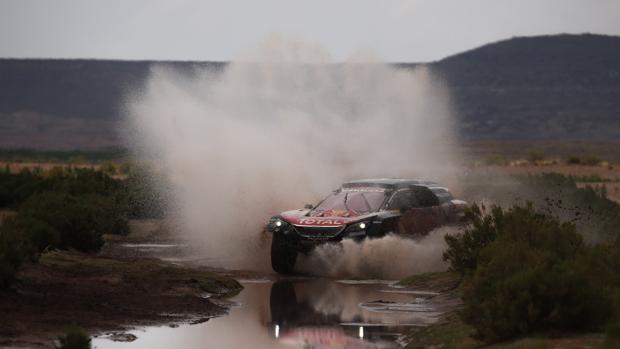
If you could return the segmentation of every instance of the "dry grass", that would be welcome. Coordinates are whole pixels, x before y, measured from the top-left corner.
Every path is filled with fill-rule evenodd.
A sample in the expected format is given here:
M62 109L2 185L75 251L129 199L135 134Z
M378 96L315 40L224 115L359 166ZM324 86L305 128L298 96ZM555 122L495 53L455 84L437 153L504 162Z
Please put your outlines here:
M26 169L32 170L39 169L42 171L49 171L55 168L81 168L97 170L102 166L100 164L82 163L74 163L52 162L12 162L0 161L0 169L3 170L7 168L9 169L11 173L18 173L23 170Z

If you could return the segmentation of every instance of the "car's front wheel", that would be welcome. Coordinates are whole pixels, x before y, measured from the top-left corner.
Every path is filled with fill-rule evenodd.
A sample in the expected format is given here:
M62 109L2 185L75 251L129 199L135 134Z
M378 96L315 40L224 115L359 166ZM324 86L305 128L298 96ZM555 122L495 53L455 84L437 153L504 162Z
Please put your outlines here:
M298 252L295 246L287 239L279 234L274 234L271 249L271 259L272 269L277 272L283 274L287 274L292 272L296 261Z

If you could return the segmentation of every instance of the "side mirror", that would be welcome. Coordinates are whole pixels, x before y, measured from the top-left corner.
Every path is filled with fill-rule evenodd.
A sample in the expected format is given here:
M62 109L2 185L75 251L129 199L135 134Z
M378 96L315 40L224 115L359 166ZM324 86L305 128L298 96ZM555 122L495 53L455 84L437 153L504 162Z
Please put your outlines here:
M315 207L311 204L305 204L304 207L304 209L312 209Z

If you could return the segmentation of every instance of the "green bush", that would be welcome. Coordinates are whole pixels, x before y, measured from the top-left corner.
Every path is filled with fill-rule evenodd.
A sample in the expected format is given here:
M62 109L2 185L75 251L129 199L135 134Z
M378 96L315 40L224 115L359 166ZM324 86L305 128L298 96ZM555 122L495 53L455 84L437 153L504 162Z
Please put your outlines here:
M46 230L50 239L44 243L57 242L49 246L62 249L71 248L85 252L98 251L103 244L102 235L106 233L128 233L128 223L122 214L122 210L109 198L94 194L76 196L60 193L48 192L31 196L22 206L17 216L19 221L25 222L39 222L38 229L43 229L44 224L52 228ZM51 233L54 229L58 234L58 239L53 241ZM37 245L42 248L43 243Z
M88 194L86 195L78 196L78 202L81 202L85 206L97 212L94 220L99 229L106 234L127 235L129 232L129 228L126 207L121 203L119 203L116 197L107 197L96 194Z
M163 195L151 185L148 172L138 169L132 170L124 180L114 179L102 171L96 171L91 169L65 168L58 167L46 172L38 172L27 170L17 173L0 172L0 207L6 207L16 209L33 195L49 192L68 194L75 196L92 195L97 195L111 199L117 213L122 211L122 216L132 218L161 218L164 214L165 208Z
M60 346L55 347L58 349L91 349L91 340L87 333L78 327L72 326L66 330L65 334L58 339Z
M0 289L7 288L14 281L16 273L23 262L29 259L32 255L33 249L17 227L13 220L3 222L0 226Z
M567 164L578 165L591 166L595 166L599 165L602 161L601 159L596 156L592 155L586 155L578 156L572 155L567 158L566 162Z
M480 253L483 248L496 239L499 228L503 219L504 211L498 207L492 207L492 214L488 215L482 214L486 207L475 204L466 209L464 218L470 225L459 235L446 235L445 238L448 248L443 255L443 260L450 262L450 269L463 275L468 275L474 272L477 266Z
M129 218L160 218L164 216L167 208L165 194L159 190L154 185L154 180L145 170L138 168L132 168L132 171L124 182L124 189L116 193L116 200L124 207Z
M489 214L475 205L469 210L468 217L473 220L471 225L461 236L451 236L446 239L449 247L444 256L453 269L465 275L463 297L464 307L461 314L464 321L474 327L479 338L489 343L537 331L590 330L600 328L611 316L611 301L608 290L609 265L601 255L601 249L587 246L576 232L574 224L560 222L555 218L535 211L531 203L525 206L514 206L506 210L494 206Z
M506 165L509 163L507 159L501 155L497 154L493 154L486 156L484 159L484 163L487 165Z
M37 254L49 248L53 248L58 246L60 242L60 234L55 228L43 221L30 217L26 217L18 215L14 223L16 227L20 232L25 240L33 247Z
M534 164L545 159L544 153L542 151L538 150L531 150L530 152L529 150L527 157L528 161L529 161Z

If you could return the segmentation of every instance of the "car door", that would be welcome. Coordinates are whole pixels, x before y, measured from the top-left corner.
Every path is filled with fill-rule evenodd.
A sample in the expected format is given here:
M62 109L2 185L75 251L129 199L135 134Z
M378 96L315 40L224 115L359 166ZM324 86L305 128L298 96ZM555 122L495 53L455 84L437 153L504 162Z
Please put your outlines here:
M427 187L421 186L413 186L407 190L409 203L407 207L401 210L402 213L399 225L399 233L408 236L413 237L426 235L432 230L445 223L445 218L438 199Z

